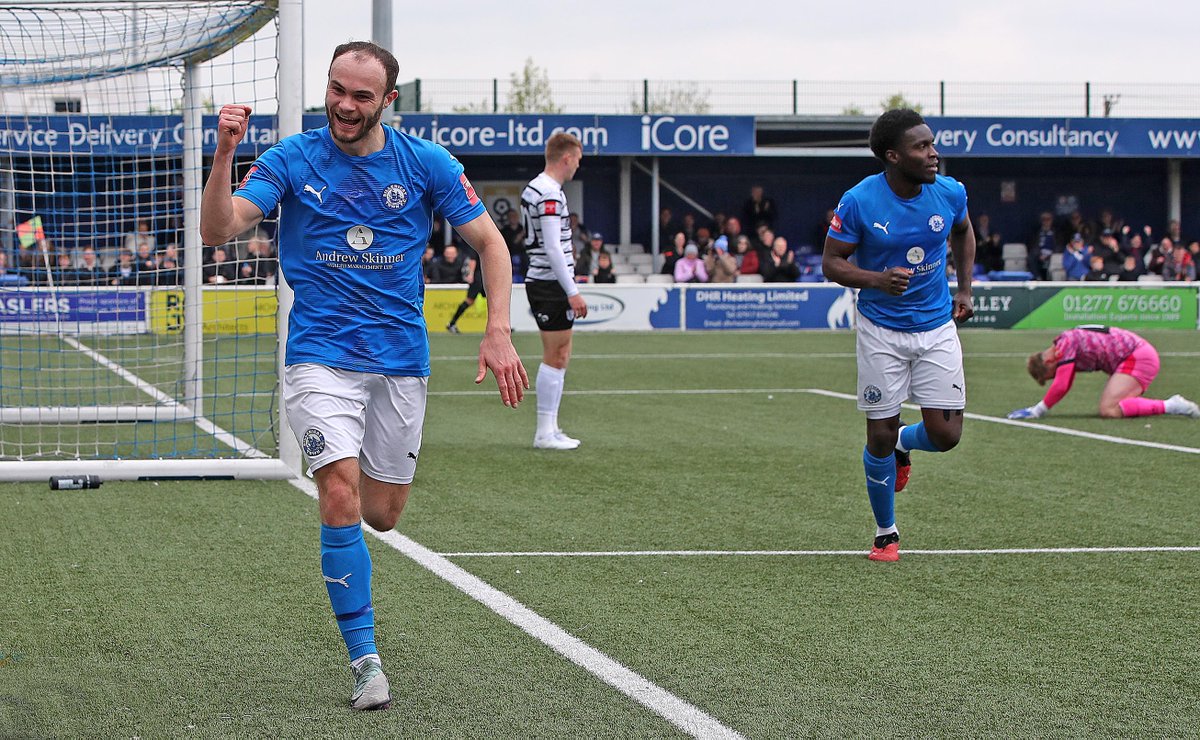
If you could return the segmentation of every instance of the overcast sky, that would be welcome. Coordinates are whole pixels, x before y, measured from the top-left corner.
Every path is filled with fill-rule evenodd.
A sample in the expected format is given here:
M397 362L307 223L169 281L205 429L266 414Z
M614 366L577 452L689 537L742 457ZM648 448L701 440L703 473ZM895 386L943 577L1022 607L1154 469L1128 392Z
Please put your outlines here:
M530 57L555 80L755 80L1013 82L1113 82L1196 83L1200 63L1192 45L1200 20L1198 0L1018 0L982 2L935 0L919 3L872 0L849 1L761 0L745 3L699 1L611 0L596 2L528 0L507 3L435 4L398 1L393 4L393 50L401 64L400 79L505 79ZM305 106L321 105L328 60L338 42L372 37L371 0L305 0Z

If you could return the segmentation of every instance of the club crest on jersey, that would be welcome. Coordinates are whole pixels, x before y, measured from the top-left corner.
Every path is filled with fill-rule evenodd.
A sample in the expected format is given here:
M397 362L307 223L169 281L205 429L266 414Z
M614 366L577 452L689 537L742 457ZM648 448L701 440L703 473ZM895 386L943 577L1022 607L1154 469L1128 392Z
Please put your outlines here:
M907 260L910 264L917 265L923 261L925 256L925 251L920 246L916 246L909 249L906 255Z
M369 248L373 242L373 233L371 229L363 225L357 225L348 230L346 237L348 246L357 251L363 251Z
M863 398L866 403L871 405L878 404L882 399L882 392L877 386L869 385L863 389Z
M398 209L402 208L407 204L408 198L408 194L405 188L399 184L392 184L383 190L382 194L385 205L389 208L394 209Z
M928 221L928 225L931 230L936 233L943 231L945 224L943 217L935 213Z
M310 428L304 432L301 442L302 449L308 457L315 457L321 454L325 450L326 444L325 439L322 432L315 428Z

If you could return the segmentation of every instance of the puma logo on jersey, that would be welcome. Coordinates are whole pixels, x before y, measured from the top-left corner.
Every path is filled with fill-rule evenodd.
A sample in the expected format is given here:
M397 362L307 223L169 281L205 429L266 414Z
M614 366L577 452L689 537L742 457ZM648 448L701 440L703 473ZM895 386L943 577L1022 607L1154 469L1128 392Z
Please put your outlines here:
M316 197L319 203L323 205L323 192L327 189L328 185L324 187L319 191L312 187L311 185L305 184L302 193L311 193Z
M883 224L876 222L873 223L873 228L879 229L885 233L885 235L890 235L888 231L888 226L890 225L890 221Z

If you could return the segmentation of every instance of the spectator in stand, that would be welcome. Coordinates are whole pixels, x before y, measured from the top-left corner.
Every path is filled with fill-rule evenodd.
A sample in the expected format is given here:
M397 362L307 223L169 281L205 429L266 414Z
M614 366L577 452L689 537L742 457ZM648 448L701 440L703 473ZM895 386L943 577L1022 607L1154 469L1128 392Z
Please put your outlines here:
M1200 241L1194 240L1188 244L1188 250L1193 259L1193 263L1200 264Z
M1118 280L1122 282L1132 282L1137 281L1140 276L1144 271L1144 266L1138 258L1131 254L1124 256L1124 264L1118 276Z
M682 257L687 241L686 235L681 231L674 233L671 246L660 254L664 259L661 274L674 275L675 262Z
M238 282L242 284L265 285L274 280L277 269L277 263L273 253L271 241L265 234L256 230L250 237L246 246L246 258L239 263L238 272Z
M990 216L986 213L981 213L977 216L973 218L974 222L976 241L978 245L988 240L992 232L990 225Z
M435 257L440 255L446 243L444 227L444 219L436 217L431 220L431 232L427 243L433 247Z
M1094 224L1086 220L1079 210L1073 210L1069 216L1066 222L1062 227L1064 233L1072 235L1078 233L1082 235L1086 244L1091 245L1095 242L1097 234Z
M765 224L761 224L756 228L757 242L755 246L759 253L760 261L769 253L773 244L775 237L773 230Z
M53 275L53 281L55 285L64 286L79 285L79 277L78 272L73 265L73 261L68 253L64 252L59 252L56 258L57 263Z
M209 262L202 267L202 282L206 285L216 285L231 284L235 282L237 278L236 264L229 260L224 246L217 246L212 249Z
M731 217L726 220L725 226L721 233L726 237L729 244L736 245L737 240L742 234L742 225L740 220L736 217Z
M123 244L124 250L135 256L135 260L138 259L139 249L142 245L147 245L149 252L152 256L157 246L156 236L151 232L151 223L147 220L138 220L136 224L133 232L127 234L124 238Z
M682 225L680 229L684 234L687 242L694 242L696 233L696 219L694 213L689 211L685 213L682 219Z
M521 223L521 213L519 209L513 208L505 213L504 223L499 230L507 245L512 258L514 274L518 274L523 278L528 269L528 257L525 244L526 233Z
M118 286L135 285L137 281L137 277L133 254L121 248L118 254L116 263L108 270L108 284L112 286Z
M1145 258L1146 271L1148 274L1163 275L1165 265L1170 255L1172 255L1174 250L1174 245L1172 241L1169 237L1164 237L1159 244L1148 251Z
M425 283L430 282L429 277L432 264L436 257L436 250L432 244L427 244L423 254L421 263L422 269L422 273Z
M1093 250L1093 254L1102 257L1105 272L1110 276L1118 274L1122 268L1123 258L1117 238L1111 231L1103 231Z
M1170 238L1175 245L1186 243L1181 231L1181 225L1178 219L1172 219L1168 221L1166 232L1166 236Z
M759 185L753 185L750 190L750 196L743 205L743 223L753 228L757 228L761 223L773 228L777 215L774 200L765 196L763 187Z
M613 273L612 268L612 257L607 251L601 250L596 258L597 269L591 280L597 284L607 284L616 283L616 277Z
M704 264L709 277L709 282L716 283L729 283L734 282L738 273L737 259L728 250L728 239L725 235L721 235L714 241L712 250L704 256Z
M771 249L760 267L760 273L766 282L774 283L795 282L800 278L800 268L795 262L793 252L789 249L787 241L783 236L773 238Z
M87 244L80 252L79 263L77 270L78 284L90 286L95 285L103 285L107 282L105 272L101 266L93 246Z
M148 241L137 241L136 246L135 263L136 281L137 285L156 285L157 273L157 261Z
M457 247L453 244L445 245L442 255L434 259L429 266L428 282L435 284L448 284L465 283L464 263L459 255Z
M1104 258L1098 254L1092 254L1089 258L1089 269L1082 279L1085 281L1109 281L1110 275L1106 272Z
M998 232L993 230L981 241L977 241L976 264L982 266L984 271L1001 270L1005 268L1003 253L1002 235Z
M736 246L737 252L735 256L738 261L740 274L759 274L760 261L758 251L754 246L748 236L743 235L738 238Z
M570 212L568 217L570 226L571 236L572 250L577 259L589 247L590 234L580 221L578 213Z
M1081 280L1088 273L1091 248L1085 244L1084 238L1081 233L1075 233L1069 242L1063 256L1063 268L1066 274L1066 280L1073 281Z
M588 246L577 255L576 260L575 273L577 282L589 282L593 280L599 266L597 257L603 251L603 234L594 231L590 236Z
M674 275L675 282L682 283L706 283L709 279L704 263L699 257L699 249L695 243L689 243L685 246L683 256L675 262Z
M29 282L27 277L9 268L9 252L5 249L0 247L0 286L7 287L22 287L28 285Z
M1170 281L1195 282L1197 275L1196 266L1191 255L1184 243L1180 242L1175 244L1172 254L1164 263L1163 274L1163 280Z
M167 244L157 258L157 277L156 284L169 286L180 285L182 281L182 275L178 252L178 245L173 242Z
M659 240L660 252L665 252L672 247L675 234L679 231L679 227L675 223L673 214L670 208L664 207L660 209L659 220Z
M710 232L714 235L719 236L725 232L725 228L728 221L728 216L722 211L717 211L713 216Z
M695 242L700 252L701 256L707 255L712 246L712 238L711 231L708 227L702 226L697 229L696 238Z
M1054 215L1047 210L1040 215L1039 226L1027 244L1028 252L1028 270L1034 275L1035 279L1044 280L1049 279L1049 263L1052 254L1064 251L1054 226Z

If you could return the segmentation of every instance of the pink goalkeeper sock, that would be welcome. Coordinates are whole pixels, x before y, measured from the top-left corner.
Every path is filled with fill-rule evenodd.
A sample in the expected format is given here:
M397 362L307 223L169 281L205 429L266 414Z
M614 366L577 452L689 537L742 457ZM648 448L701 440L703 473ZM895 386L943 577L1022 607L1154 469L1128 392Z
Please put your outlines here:
M1139 397L1130 398L1122 399L1119 403L1122 413L1124 417L1132 417L1152 415L1161 415L1165 413L1164 400L1150 399Z

